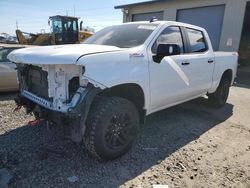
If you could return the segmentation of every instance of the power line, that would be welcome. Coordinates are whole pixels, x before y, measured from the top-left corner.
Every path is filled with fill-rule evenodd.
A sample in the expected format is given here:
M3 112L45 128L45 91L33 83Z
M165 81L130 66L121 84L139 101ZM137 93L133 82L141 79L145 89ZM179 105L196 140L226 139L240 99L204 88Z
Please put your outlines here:
M100 19L94 19L90 18L93 20L83 19L84 22L82 23L90 22L88 23L97 22L103 22L105 20L106 22L117 21L121 21L123 20L118 18L116 19L117 18L111 19L112 18L108 19L104 18ZM40 26L41 24L40 22L42 21L39 21L39 24L38 21L30 21L20 22L19 20L18 25L19 27L23 27L33 25ZM6 26L6 27L10 26L9 24L3 25L5 24L1 25L2 26ZM42 25L45 25L46 23L45 21Z
M85 9L78 9L78 11L90 11L101 10L104 9L102 10L107 9L111 9L112 8L113 10L113 7L99 7L99 8Z

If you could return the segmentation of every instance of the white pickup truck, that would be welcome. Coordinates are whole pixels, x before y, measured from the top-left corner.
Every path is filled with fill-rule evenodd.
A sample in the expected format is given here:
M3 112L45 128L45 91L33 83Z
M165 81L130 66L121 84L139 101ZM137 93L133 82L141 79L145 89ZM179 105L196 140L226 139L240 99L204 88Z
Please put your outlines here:
M139 130L139 124L143 123L147 115L172 106L206 95L214 106L221 107L226 103L230 87L233 83L236 75L238 52L214 52L208 35L205 29L195 26L183 23L164 21L154 21L150 22L137 22L108 27L96 33L82 44L40 47L16 50L7 57L17 65L17 69L20 86L20 93L16 101L18 106L24 106L28 113L33 112L36 118L55 123L61 126L71 127L68 132L73 141L82 142L91 153L99 159L110 160L122 155L130 148Z

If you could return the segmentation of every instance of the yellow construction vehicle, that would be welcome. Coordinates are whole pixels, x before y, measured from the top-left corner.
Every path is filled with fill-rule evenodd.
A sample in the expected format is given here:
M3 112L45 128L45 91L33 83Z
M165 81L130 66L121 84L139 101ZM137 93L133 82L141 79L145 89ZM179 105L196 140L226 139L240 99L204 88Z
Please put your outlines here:
M28 45L55 45L55 38L53 32L52 34L48 33L41 33L35 34L31 33L23 32L19 30L16 30L16 34L19 44Z
M50 25L51 29L51 33L40 33L36 34L24 32L17 30L16 31L17 38L19 42L19 44L36 45L43 45L74 44L79 43L83 41L87 38L91 36L92 34L91 32L85 31L82 28L82 20L80 23L80 28L79 30L78 23L78 19L80 18L68 16L55 15L57 16L51 16L49 19L48 24Z

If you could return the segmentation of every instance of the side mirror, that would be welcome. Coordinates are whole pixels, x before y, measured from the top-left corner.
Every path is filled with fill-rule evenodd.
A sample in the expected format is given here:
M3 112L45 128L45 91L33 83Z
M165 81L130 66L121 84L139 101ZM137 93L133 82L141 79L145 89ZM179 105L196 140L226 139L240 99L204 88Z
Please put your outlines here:
M48 20L48 26L50 26L50 20Z
M159 44L157 48L157 50L156 55L153 56L153 60L158 63L160 63L163 58L167 56L175 55L179 55L181 53L180 50L180 46L176 44Z
M84 30L82 29L83 21L81 21L80 24L80 31Z

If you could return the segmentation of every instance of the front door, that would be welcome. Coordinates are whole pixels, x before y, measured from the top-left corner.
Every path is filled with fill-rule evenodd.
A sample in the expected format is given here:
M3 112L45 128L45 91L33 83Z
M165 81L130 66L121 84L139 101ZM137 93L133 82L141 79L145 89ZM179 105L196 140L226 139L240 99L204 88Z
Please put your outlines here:
M165 28L151 46L149 47L148 51L149 57L150 55L151 62L149 62L150 81L151 101L151 112L157 111L164 108L169 105L181 100L187 91L190 84L189 79L183 71L183 66L179 65L184 62L185 56L185 52L186 50L184 46L181 28L177 26L170 26ZM180 48L181 55L168 56L163 58L160 63L154 62L152 57L156 54L157 48L159 44L177 44Z

